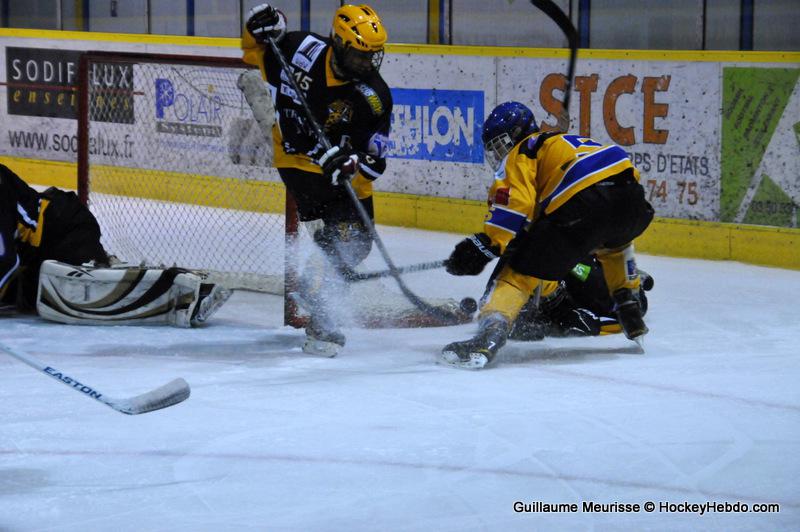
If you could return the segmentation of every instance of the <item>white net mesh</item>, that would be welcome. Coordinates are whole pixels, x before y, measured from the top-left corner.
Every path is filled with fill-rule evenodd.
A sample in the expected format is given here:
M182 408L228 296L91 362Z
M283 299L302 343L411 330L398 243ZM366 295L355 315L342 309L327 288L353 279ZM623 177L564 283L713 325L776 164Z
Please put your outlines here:
M100 223L105 248L123 261L209 270L212 280L232 288L243 288L283 294L286 258L301 268L317 250L309 234L316 224L301 224L296 232L286 230L285 188L272 164L271 141L259 125L239 86L240 75L251 70L232 59L186 58L143 55L91 54L83 81L88 104L81 118L82 190L88 190L88 204ZM372 327L415 326L436 324L401 295L387 278L355 284L346 301L338 302L337 313L350 314L355 323ZM430 302L453 309L456 303L449 299ZM287 313L287 320L303 320L295 308ZM381 260L372 268L385 266ZM263 127L264 115L258 114Z
M236 82L247 69L224 64L193 63L183 60L104 57L88 63L88 196L90 208L100 222L105 248L125 261L171 265L217 272L215 279L229 286L279 293L283 290L285 192L275 169L271 167L271 150Z

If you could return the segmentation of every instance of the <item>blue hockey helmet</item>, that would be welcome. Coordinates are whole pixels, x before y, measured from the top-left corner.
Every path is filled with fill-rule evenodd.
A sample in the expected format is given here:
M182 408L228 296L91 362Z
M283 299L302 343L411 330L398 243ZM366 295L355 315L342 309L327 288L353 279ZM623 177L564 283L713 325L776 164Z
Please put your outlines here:
M487 162L496 170L503 159L517 143L529 135L539 130L534 118L533 112L523 104L515 101L503 102L495 107L485 121L482 130L482 140Z

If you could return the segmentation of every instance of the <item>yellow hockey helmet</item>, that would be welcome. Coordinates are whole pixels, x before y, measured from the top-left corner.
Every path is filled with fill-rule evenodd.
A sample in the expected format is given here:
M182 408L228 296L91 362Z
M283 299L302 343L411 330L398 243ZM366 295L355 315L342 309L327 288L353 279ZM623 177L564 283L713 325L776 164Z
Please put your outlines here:
M367 5L347 5L341 7L334 13L332 34L339 37L344 44L352 47L357 50L367 52L374 52L381 51L387 39L387 33L377 13Z
M368 5L348 5L341 6L334 14L331 36L334 43L335 58L338 66L345 74L355 77L361 77L379 69L383 56L383 47L387 40L387 33L380 18L374 10Z

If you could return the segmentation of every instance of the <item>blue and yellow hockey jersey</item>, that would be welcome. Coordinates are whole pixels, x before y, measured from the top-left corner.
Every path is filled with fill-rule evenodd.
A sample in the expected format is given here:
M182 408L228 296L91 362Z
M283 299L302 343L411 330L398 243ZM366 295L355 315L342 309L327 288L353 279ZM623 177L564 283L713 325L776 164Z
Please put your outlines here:
M638 182L639 173L623 149L615 145L603 145L590 138L566 134L537 132L527 137L512 149L496 173L489 194L489 210L484 223L484 231L503 252L513 237L530 222L543 215L554 212L577 193L593 184L631 168Z

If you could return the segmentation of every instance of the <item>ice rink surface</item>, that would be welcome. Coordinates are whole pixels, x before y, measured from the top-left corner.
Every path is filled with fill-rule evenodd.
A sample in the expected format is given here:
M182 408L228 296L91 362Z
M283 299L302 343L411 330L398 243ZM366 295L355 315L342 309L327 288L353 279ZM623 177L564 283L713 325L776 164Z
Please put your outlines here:
M800 530L800 272L731 263L639 256L639 264L657 281L650 297L645 355L636 354L635 344L619 336L508 344L493 367L475 373L436 366L435 355L446 342L470 336L475 325L431 329L381 330L346 329L349 344L337 359L316 358L301 353L302 332L281 326L281 302L277 297L238 292L205 329L182 330L168 327L84 327L49 324L32 317L0 318L0 339L113 396L136 395L180 376L192 385L192 397L178 406L138 416L125 416L84 397L11 358L0 354L0 531L116 531L416 530L457 531L567 530ZM398 265L444 258L460 236L383 227L381 232ZM479 297L489 269L479 278L454 278L439 272L407 276L415 290L436 295ZM678 505L688 503L746 503L749 513L679 513L660 510L660 503ZM583 511L583 502L643 504L654 501L656 511L594 513ZM577 513L514 512L514 502L577 503ZM779 505L778 512L757 513L752 510L771 502ZM367 269L380 268L380 258L372 254Z

